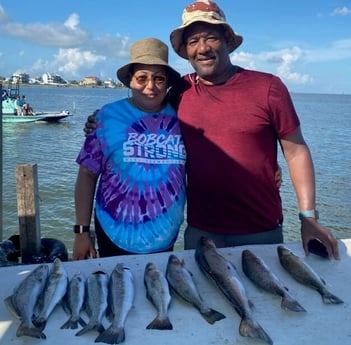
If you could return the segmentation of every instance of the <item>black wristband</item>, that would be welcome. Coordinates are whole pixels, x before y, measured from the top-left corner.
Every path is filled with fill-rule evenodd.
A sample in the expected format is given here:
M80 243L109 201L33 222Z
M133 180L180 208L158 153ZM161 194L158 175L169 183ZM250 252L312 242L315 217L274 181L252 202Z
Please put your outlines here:
M90 226L88 225L74 225L73 230L73 232L77 234L81 234L85 232L90 232Z

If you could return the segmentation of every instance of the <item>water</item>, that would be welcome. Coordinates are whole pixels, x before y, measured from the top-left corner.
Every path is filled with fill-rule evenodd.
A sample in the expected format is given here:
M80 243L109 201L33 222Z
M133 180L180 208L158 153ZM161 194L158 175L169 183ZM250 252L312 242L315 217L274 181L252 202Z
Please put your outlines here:
M83 128L87 115L103 104L127 96L127 89L103 89L51 87L22 87L21 91L35 110L75 110L74 116L55 124L41 123L17 124L3 124L3 239L18 232L15 171L18 164L37 164L40 203L39 204L41 232L42 237L53 237L63 240L71 254L73 239L72 227L75 223L74 208L74 186L78 168L75 159L84 140ZM293 94L293 99L302 122L302 130L311 150L315 164L317 188L317 206L320 212L320 222L331 229L337 238L349 238L351 233L351 109L351 95L329 95ZM282 167L284 180L281 190L285 217L284 234L286 242L300 240L300 232L295 194L291 185L285 161L280 153L280 163ZM182 236L179 236L176 248L182 248Z

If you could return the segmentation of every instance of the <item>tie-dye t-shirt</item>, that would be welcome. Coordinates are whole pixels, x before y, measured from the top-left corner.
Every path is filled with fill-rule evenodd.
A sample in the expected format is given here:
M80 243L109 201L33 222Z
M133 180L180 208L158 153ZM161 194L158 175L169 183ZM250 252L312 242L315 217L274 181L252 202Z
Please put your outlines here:
M185 191L185 165L186 155L183 141L180 134L180 129L175 110L168 104L159 113L146 113L132 106L126 98L104 106L97 115L97 128L95 132L88 135L77 159L77 163L100 175L95 201L96 215L102 227L110 239L119 247L127 251L138 253L146 253L160 251L168 248L174 244L184 217Z

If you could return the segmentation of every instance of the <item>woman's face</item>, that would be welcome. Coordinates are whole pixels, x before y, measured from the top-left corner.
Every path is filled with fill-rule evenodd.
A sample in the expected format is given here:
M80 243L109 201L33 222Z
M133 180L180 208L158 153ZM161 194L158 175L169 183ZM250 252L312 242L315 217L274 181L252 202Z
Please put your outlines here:
M167 71L166 67L158 65L150 65L136 64L134 67L130 83L130 88L132 92L133 101L135 102L137 106L147 111L156 111L160 110L163 101L166 95L168 84Z

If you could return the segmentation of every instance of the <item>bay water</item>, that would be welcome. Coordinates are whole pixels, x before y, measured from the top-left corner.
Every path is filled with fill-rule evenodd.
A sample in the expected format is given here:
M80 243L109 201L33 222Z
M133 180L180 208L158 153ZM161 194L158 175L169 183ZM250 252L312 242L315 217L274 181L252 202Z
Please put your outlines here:
M40 111L68 110L74 115L57 123L43 123L3 124L3 193L2 198L3 226L3 240L18 232L17 201L15 171L18 164L36 164L38 171L40 224L42 237L58 238L64 242L71 256L74 235L71 228L75 223L74 196L74 187L78 169L75 159L85 138L83 128L88 115L106 103L128 96L128 89L114 89L65 87L22 86L21 91L34 109ZM302 124L302 131L311 151L315 166L317 190L317 207L320 213L320 222L331 230L337 238L351 238L351 95L301 94L291 94ZM300 240L300 223L298 219L298 209L295 195L283 155L279 152L279 161L283 171L283 183L281 189L284 212L284 237L286 242ZM183 227L175 248L182 249Z

